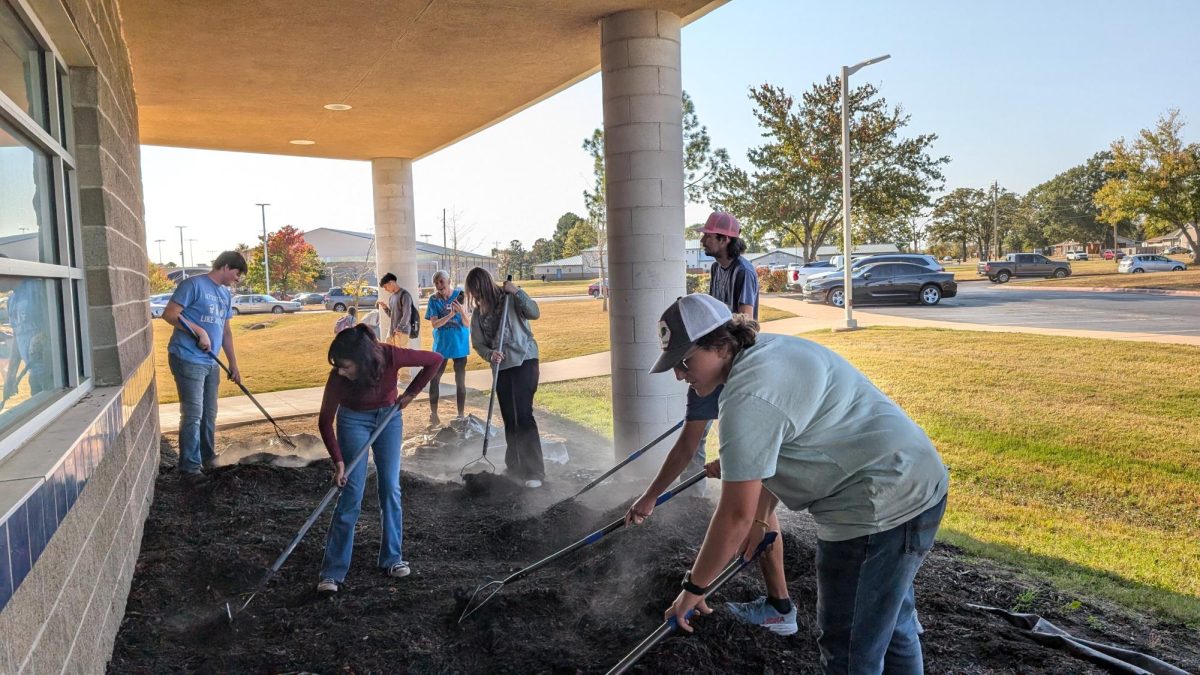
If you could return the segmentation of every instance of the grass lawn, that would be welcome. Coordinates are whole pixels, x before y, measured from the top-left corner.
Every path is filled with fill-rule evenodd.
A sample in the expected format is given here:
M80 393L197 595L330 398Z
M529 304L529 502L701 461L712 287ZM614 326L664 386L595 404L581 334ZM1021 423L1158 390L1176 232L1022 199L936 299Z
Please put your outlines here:
M340 314L328 312L302 312L290 315L246 315L233 317L231 321L243 382L251 392L258 393L321 386L326 380L329 370L326 355L333 336L332 326ZM541 360L552 361L606 351L609 347L608 317L599 300L578 300L541 303L542 317L533 323ZM156 368L161 377L159 384L159 403L170 403L179 401L167 363L166 347L172 329L165 321L153 320ZM763 307L759 316L765 321L794 316L784 311ZM232 382L222 381L219 396L232 396L241 393ZM422 348L431 349L432 331L426 322L422 327ZM472 352L468 361L468 369L483 368L487 365Z
M851 333L813 333L805 336L841 352L911 414L933 438L952 474L951 499L941 537L972 552L1013 563L1068 590L1102 597L1198 625L1200 613L1200 384L1184 375L1200 355L1197 347L1013 334L901 328L872 328ZM608 433L611 415L608 377L541 386L538 404Z
M1180 290L1200 290L1200 269L1189 269L1182 272L1162 272L1131 274L1112 274L1099 279L1094 276L1070 277L1063 279L1039 279L1031 281L1014 281L1014 283L1060 288L1084 287L1095 288L1134 288Z
M1072 274L1066 281L1083 277L1092 277L1104 275L1118 275L1117 269L1118 261L1106 261L1098 258L1094 258L1086 261L1070 261ZM985 280L987 278L977 274L977 260L967 263L946 265L946 271L954 273L956 281ZM1030 283L1042 283L1051 282L1046 285L1060 285L1059 280L1046 280L1026 277L1034 280ZM1190 266L1191 258L1187 256L1169 256ZM1098 285L1093 281L1088 283L1078 282L1072 285L1080 286Z
M515 282L532 297L556 296L565 295L586 295L590 284L595 283L599 278L587 280L574 280L554 281L526 280Z

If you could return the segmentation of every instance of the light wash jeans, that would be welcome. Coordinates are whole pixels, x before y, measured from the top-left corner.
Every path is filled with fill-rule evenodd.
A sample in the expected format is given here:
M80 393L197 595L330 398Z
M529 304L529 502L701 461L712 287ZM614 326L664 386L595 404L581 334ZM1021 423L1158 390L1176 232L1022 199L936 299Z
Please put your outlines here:
M217 397L221 371L216 363L200 364L187 361L169 353L168 360L170 370L175 380L180 400L179 453L178 471L185 473L198 473L215 458L215 423L217 412Z
M945 497L939 503L901 525L880 533L837 542L818 540L816 559L818 595L817 603L818 639L823 673L841 675L920 675L923 671L923 659L919 636L921 629L915 606L913 580L926 555L931 549L946 507Z
M378 558L378 566L386 569L402 561L403 516L400 481L402 429L402 417L398 413L372 444L376 469L381 517L381 540ZM344 580L350 565L353 547L355 526L360 514L367 473L367 460L363 459L349 474L346 486L342 489L331 523L320 574L320 579L332 579L340 584ZM386 415L388 407L365 411L355 411L342 406L337 412L336 433L347 469L359 454L368 451L363 445Z

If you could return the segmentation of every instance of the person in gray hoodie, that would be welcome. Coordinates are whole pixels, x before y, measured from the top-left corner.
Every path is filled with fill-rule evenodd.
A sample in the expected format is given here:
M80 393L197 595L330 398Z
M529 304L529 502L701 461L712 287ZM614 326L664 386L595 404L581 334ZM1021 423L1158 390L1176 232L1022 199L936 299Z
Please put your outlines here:
M477 267L469 271L465 280L465 290L474 306L470 322L471 346L480 357L499 368L496 387L496 397L500 407L507 445L505 454L506 474L532 489L541 487L545 472L539 432L533 413L533 402L540 376L537 344L528 321L539 319L540 309L533 299L509 280L501 286L497 285L487 270ZM502 350L498 348L501 331L500 325L506 302L508 306L507 319L503 328L504 342Z

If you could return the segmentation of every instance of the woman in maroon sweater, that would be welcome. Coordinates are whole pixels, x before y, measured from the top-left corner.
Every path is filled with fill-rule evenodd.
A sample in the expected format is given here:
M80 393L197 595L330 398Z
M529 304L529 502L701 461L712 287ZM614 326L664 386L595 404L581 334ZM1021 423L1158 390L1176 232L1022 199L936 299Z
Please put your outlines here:
M356 458L370 436L383 421L394 402L404 409L428 383L442 364L443 357L437 353L396 347L378 342L371 327L360 325L338 332L329 349L328 360L333 367L326 383L319 419L320 434L334 463L334 481L343 488L331 523L317 590L326 593L336 592L343 581L350 565L355 525L359 517L368 464L361 461L348 475L345 466ZM401 461L402 419L398 413L371 444L376 462L382 533L378 565L394 578L410 574L409 564L402 557L403 519L399 478ZM398 398L397 376L400 368L419 366L421 370ZM336 435L333 429L336 412Z

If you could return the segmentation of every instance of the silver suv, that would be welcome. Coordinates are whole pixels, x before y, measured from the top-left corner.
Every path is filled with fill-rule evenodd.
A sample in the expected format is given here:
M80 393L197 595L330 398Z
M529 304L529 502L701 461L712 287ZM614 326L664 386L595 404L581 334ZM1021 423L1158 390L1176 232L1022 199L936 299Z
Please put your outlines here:
M928 268L935 272L944 272L945 268L938 262L934 256L925 254L906 254L897 253L893 254L882 254L866 256L859 258L854 258L851 263L851 270L860 268L865 265L870 264L891 262L912 263ZM813 281L842 273L842 269L839 267L834 270L812 274L807 277L807 281Z
M362 294L356 298L349 294L341 287L332 288L324 297L324 305L327 310L343 312L350 306L355 305L360 309L364 308L374 308L379 298L378 288L372 286L367 286L362 289Z

